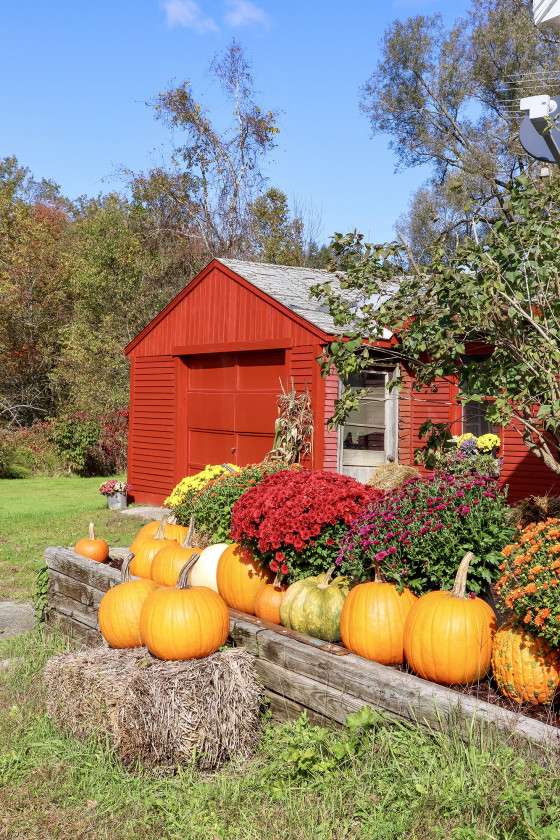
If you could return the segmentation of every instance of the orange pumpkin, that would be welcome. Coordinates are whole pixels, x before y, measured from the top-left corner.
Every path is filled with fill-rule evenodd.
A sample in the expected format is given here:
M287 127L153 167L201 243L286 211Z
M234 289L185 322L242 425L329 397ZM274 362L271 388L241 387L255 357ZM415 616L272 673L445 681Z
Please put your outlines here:
M164 523L164 533L163 535L165 539L176 540L179 544L183 543L188 533L188 529L176 523L175 516L168 521L168 514L165 514L161 521L155 521L145 524L141 529L130 546L130 552L137 553L138 548L142 542L155 536L159 529L162 521Z
M360 584L351 589L344 602L341 616L340 631L343 644L354 653L367 659L383 664L400 664L404 661L403 640L405 621L413 605L419 599L406 587L400 595L395 586L381 579L377 564L375 571L375 581Z
M260 589L273 581L273 574L268 568L263 568L249 550L245 549L238 543L233 543L221 554L217 568L217 579L218 591L229 607L255 615L255 598Z
M179 548L179 544L174 540L164 539L165 518L160 522L156 536L142 540L138 546L130 565L130 571L132 575L140 578L151 579L151 568L153 560L157 553L162 549L166 547Z
M556 690L560 682L560 650L551 649L547 641L528 632L520 625L510 621L503 625L497 632L494 638L492 654L492 668L495 680L501 693L518 703L527 702L534 705L541 704L549 704L554 698Z
M424 595L414 604L407 617L404 629L404 655L410 667L423 678L445 685L475 683L485 677L489 671L493 638L497 627L496 618L490 606L480 598L470 598L465 596L468 567L473 555L470 551L462 560L451 592L441 591L430 592Z
M106 561L109 555L109 549L108 545L104 540L95 537L93 522L89 524L89 537L80 539L77 543L74 550L77 554L102 563Z
M221 596L205 586L190 588L189 579L190 571L197 558L192 558L182 571L176 588L160 588L150 594L143 604L140 619L140 634L143 641L154 656L164 660L180 660L206 657L220 648L226 642L229 632L229 615L227 607Z
M98 620L101 633L111 647L120 649L136 647L142 644L140 636L139 625L141 608L149 594L159 587L155 582L148 580L131 580L129 566L133 555L129 554L125 559L121 572L122 582L106 592L101 601L98 613Z
M191 557L196 553L198 558L203 549L196 547L186 548L177 544L175 545L168 545L158 551L154 557L151 567L150 576L153 581L163 586L172 587L177 584L180 571Z
M273 583L269 583L262 587L257 593L255 599L255 613L257 617L275 624L281 624L280 615L280 607L285 593L288 587L280 583L281 572L278 572Z

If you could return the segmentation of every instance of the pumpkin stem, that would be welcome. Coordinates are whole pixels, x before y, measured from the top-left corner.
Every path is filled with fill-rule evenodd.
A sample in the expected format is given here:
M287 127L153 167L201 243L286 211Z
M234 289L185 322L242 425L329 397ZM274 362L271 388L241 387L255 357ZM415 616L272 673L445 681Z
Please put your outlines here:
M177 583L175 589L190 589L190 574L201 554L194 552L182 568L179 574Z
M121 583L128 582L131 580L130 566L131 562L135 555L134 553L129 553L125 558L122 565L121 570Z
M168 524L173 525L177 524L177 518L175 514L173 514L168 520Z
M276 573L275 578L273 582L273 587L276 588L281 586L281 580L283 575L282 574L281 569L278 569Z
M164 540L165 528L168 519L168 515L164 514L162 518L156 533L154 537L155 539Z
M380 565L378 562L374 562L374 582L379 583L385 582L385 579L383 575L381 570Z
M325 589L329 586L333 572L335 571L335 565L326 572L321 583L317 587L321 589Z
M191 516L187 533L183 542L182 547L187 548L193 547L193 542L195 517Z
M89 527L89 539L91 540L95 540L94 527L94 526L93 522L90 522Z
M222 463L221 466L228 471L233 474L236 474L237 471L231 467L231 466L226 463Z
M470 562L474 556L473 552L469 551L463 558L460 564L456 575L454 584L452 589L450 595L458 598L465 599L466 595L466 591L467 575Z

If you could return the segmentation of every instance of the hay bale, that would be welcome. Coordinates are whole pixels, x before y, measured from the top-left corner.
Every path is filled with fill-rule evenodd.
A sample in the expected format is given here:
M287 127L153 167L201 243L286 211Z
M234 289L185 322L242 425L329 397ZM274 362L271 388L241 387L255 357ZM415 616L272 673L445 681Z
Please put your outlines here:
M541 497L531 496L520 501L511 511L508 517L509 522L512 526L517 527L522 529L533 523L543 522L550 518L560 518L560 497L546 496Z
M367 483L385 492L398 488L407 480L413 477L420 476L420 471L414 467L396 463L387 463L376 468Z
M94 736L107 741L124 764L131 765L139 759L145 766L173 767L196 759L199 769L214 770L233 757L245 758L252 752L258 739L259 713L263 692L249 654L242 648L218 652L204 659L176 662L164 662L154 657L144 648L121 650L98 648L55 655L47 663L45 674L48 715L61 729L79 739Z

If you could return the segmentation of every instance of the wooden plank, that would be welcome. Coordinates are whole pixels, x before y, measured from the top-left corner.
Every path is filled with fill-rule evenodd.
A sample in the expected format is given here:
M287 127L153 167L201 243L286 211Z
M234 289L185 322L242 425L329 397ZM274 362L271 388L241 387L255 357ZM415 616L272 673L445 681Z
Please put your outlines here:
M87 584L67 575L61 574L53 569L49 569L49 585L48 592L49 602L51 597L59 594L67 597L85 606L93 608L97 610L105 592Z
M332 688L324 683L318 682L302 675L287 671L283 668L263 658L257 657L254 662L255 668L267 688L279 695L314 710L318 715L323 715L343 724L348 716L360 710L365 703L359 698L352 697Z
M269 700L269 709L272 720L281 723L299 718L304 711L306 712L310 723L313 725L331 728L336 726L335 722L328 717L319 714L303 705L278 694L268 688L264 694Z
M297 701L304 702L302 697L294 696L291 690L285 688L291 679L301 676L358 700L359 706L368 705L396 717L415 721L439 728L452 715L468 725L474 716L484 723L494 723L501 729L518 734L538 743L560 746L560 731L556 728L481 700L429 682L411 674L393 669L351 654L343 657L336 657L322 651L301 645L298 641L272 633L234 617L231 636L249 642L259 661L266 662L287 675L282 690L265 680L268 687ZM277 672L270 669L266 672L273 677ZM313 704L315 710L329 714Z
M84 625L75 619L68 617L64 617L58 613L51 611L46 618L46 627L48 631L57 631L62 632L74 639L91 646L98 646L102 639L100 632Z
M44 553L45 560L48 568L87 584L104 592L108 590L111 586L121 582L121 574L119 570L78 555L72 550L60 546L47 548Z
M253 624L262 629L266 629L283 636L294 639L302 643L335 655L349 655L350 651L340 644L332 643L290 630L280 625L265 621L256 617L241 612L232 608L228 608L231 617L239 619L247 623Z
M83 604L58 592L54 592L49 585L48 598L48 604L50 608L55 609L62 617L73 619L84 625L90 629L99 630L97 614L97 609Z

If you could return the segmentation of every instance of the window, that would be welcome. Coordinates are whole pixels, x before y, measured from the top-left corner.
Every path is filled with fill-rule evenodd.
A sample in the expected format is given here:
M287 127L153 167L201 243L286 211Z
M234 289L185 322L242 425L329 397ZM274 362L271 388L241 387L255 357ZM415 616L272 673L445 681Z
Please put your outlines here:
M498 434L499 430L498 426L490 424L485 418L487 407L486 402L471 402L462 406L462 433L470 433L477 437L489 433ZM467 355L462 357L463 364L467 364L475 362L479 364L489 359L492 355L488 353L486 354ZM460 382L460 387L464 387L464 383Z
M364 396L359 398L358 408L350 413L343 430L343 449L381 452L385 452L385 420L386 382L387 376L384 372L372 371L364 371L349 378L349 385L356 390L367 388L369 392Z

